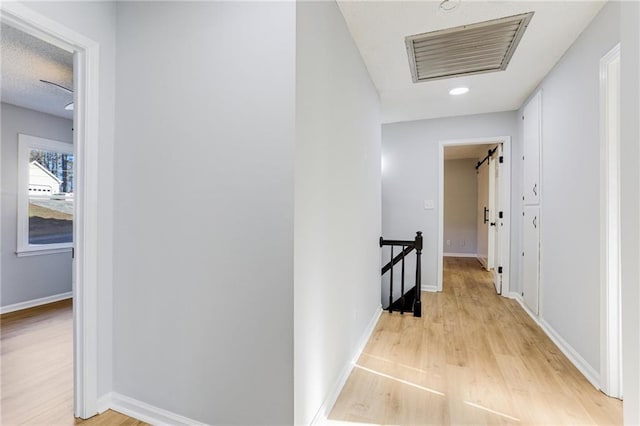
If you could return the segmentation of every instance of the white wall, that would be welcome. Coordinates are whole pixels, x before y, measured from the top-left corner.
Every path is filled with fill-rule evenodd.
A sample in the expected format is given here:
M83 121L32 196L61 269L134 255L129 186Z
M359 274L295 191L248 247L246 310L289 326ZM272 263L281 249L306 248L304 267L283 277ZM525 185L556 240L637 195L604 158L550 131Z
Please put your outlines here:
M621 244L623 355L623 372L624 420L627 425L640 425L640 357L640 230L638 218L640 217L640 176L639 172L640 156L639 142L640 138L640 83L638 77L640 73L640 4L636 2L620 2L621 82L621 230L622 240Z
M382 128L382 154L384 165L382 176L382 221L383 237L391 239L413 239L416 231L423 231L424 247L422 257L422 286L435 288L437 279L438 229L438 180L440 167L438 154L439 140L466 139L501 136L512 136L512 147L511 156L512 166L511 177L512 212L520 212L518 199L521 195L520 172L521 142L517 129L516 111L386 124ZM517 216L511 222L511 254L510 283L512 291L519 291L519 237ZM435 200L435 210L424 210L424 200ZM414 271L412 262L406 265L409 271ZM388 257L384 254L383 260L387 263Z
M117 6L117 72L114 293L114 391L207 424L290 424L293 420L293 200L295 109L295 3L171 2L120 2Z
M5 306L69 292L72 288L72 279L71 252L23 257L16 256L17 243L18 151L18 133L72 143L72 121L67 119L54 116L8 104L1 103L1 157L2 211L2 239L0 305Z
M619 40L619 3L611 2L604 7L538 87L542 90L542 129L541 228L540 315L597 373L600 369L600 193L599 68L599 61Z
M477 254L477 204L478 190L476 166L478 159L458 159L444 161L444 216L443 249L444 253Z
M333 2L298 2L297 9L296 160L295 187L295 253L294 257L295 295L295 424L309 424L344 373L355 353L367 327L376 313L380 303L380 263L378 241L380 233L380 124L378 96L337 5Z
M98 181L99 190L98 199L99 214L98 243L98 290L99 308L98 317L99 325L98 344L99 348L98 361L98 397L112 390L112 289L113 267L112 259L113 249L113 166L114 118L115 71L115 2L67 2L49 1L37 2L25 1L25 6L99 43L100 55L99 77L100 81L99 124L99 133L98 156L99 160Z

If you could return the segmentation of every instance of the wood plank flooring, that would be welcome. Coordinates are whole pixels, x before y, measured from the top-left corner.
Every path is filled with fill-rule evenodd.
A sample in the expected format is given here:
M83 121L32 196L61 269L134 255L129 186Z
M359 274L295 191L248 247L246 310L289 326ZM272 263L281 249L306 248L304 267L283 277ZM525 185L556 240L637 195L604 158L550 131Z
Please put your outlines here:
M12 425L71 425L78 424L96 426L110 425L117 426L131 426L145 424L113 411L108 411L85 421L73 419L73 335L72 304L71 299L42 306L0 316L0 424L7 426Z
M445 258L443 293L422 293L423 317L383 313L373 334L350 376L329 417L330 421L388 424L539 424L549 425L572 424L622 424L622 402L605 396L590 384L515 301L497 296L493 287L491 274L483 270L474 258Z

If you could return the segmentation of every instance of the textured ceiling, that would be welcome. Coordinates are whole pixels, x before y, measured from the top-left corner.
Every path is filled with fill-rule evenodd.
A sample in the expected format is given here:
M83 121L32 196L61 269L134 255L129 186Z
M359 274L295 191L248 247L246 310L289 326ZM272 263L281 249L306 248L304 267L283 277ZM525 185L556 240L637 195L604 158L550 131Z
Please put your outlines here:
M382 119L384 123L431 118L514 110L519 108L525 100L604 5L605 1L507 1L461 0L459 7L450 13L439 10L439 1L366 1L338 0L339 6L371 77L379 92L382 105ZM535 13L506 71L418 83L413 84L404 41L406 36L465 25L518 14L532 11ZM471 89L466 95L454 97L448 94L449 89L463 85Z
M56 83L68 88L73 88L73 55L70 53L6 25L1 23L0 32L1 70L1 90L0 97L3 102L71 119L73 118L73 111L68 111L63 108L73 100L73 95L59 88L40 82L41 79Z

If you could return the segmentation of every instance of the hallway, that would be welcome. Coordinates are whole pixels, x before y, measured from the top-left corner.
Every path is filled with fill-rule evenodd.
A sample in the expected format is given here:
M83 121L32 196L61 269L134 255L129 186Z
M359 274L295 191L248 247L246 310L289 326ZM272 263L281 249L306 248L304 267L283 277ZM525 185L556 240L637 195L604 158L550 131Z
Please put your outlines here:
M587 381L515 301L497 296L493 287L491 273L482 270L477 260L469 258L445 258L444 273L444 291L440 293L423 293L423 318L383 313L369 341L350 376L329 417L331 421L387 424L622 424L622 403L599 392Z

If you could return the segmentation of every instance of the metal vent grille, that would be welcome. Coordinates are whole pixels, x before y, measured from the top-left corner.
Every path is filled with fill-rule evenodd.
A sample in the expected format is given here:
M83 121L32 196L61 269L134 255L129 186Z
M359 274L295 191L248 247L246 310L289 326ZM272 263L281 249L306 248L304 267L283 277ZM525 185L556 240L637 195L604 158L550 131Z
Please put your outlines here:
M410 36L405 38L412 76L414 83L446 78L505 70L534 13L528 13L437 31Z

